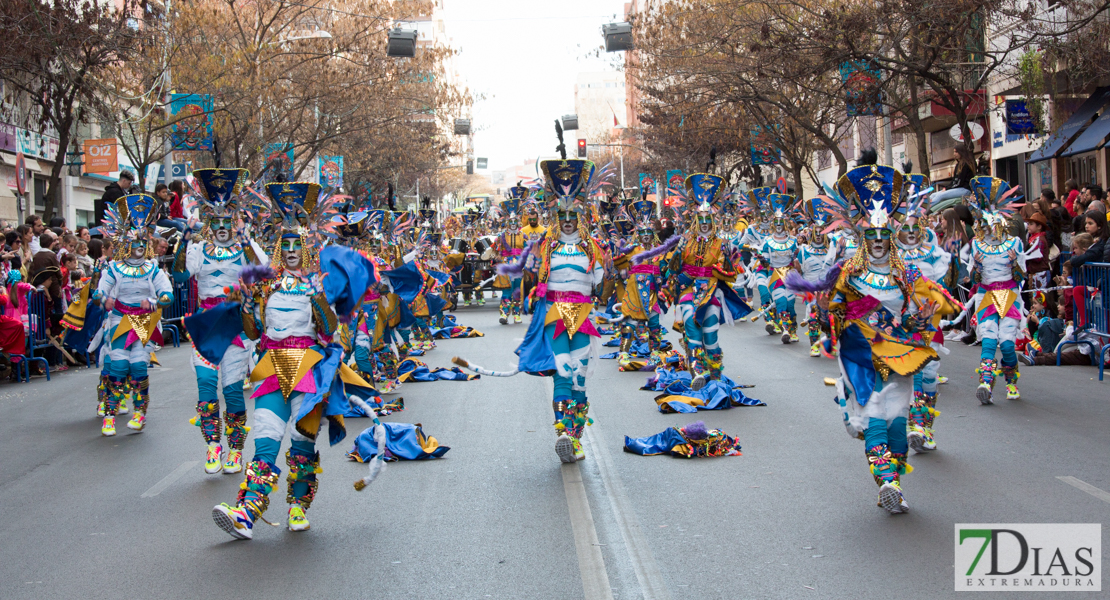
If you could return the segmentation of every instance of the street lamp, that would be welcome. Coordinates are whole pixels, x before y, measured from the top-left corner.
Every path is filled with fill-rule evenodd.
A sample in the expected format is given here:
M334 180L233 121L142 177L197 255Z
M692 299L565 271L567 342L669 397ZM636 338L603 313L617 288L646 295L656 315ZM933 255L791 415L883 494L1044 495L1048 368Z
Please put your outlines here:
M618 22L603 25L602 29L605 40L605 48L607 52L613 52L630 50L633 48L632 27L630 23L626 22Z
M415 57L416 42L418 35L417 30L408 30L397 28L389 31L388 35L387 56L394 57Z

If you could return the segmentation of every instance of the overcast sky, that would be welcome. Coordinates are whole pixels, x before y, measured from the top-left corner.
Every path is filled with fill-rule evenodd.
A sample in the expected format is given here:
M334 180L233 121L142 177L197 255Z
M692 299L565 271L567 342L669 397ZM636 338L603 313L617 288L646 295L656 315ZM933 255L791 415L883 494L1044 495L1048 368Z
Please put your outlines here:
M486 99L475 102L473 122L475 156L489 158L490 171L515 165L526 159L554 155L557 143L553 122L557 117L574 112L574 85L578 72L614 70L622 63L623 53L601 54L600 58L589 56L603 44L600 25L622 18L624 0L562 0L558 2L524 2L520 0L445 0L444 12L446 33L460 54L457 58L461 76L475 95L484 94ZM573 142L568 142L568 152L574 154Z

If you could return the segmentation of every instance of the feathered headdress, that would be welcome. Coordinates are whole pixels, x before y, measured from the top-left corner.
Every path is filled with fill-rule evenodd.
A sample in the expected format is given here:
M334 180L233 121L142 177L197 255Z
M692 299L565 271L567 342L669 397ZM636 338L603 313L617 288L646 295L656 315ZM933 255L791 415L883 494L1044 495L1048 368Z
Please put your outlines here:
M883 228L893 229L896 222L904 217L904 181L903 174L895 168L873 164L856 167L841 177L836 187L848 203L850 222L857 225L860 229Z
M223 217L236 215L240 208L240 197L251 173L246 169L229 169L209 168L207 169L197 169L186 179L193 191L191 195L199 206L201 219L207 221L216 216Z
M912 217L920 218L924 216L928 200L928 195L933 189L930 185L930 180L928 175L917 173L905 173L906 205L905 213L907 218Z
M769 204L771 213L773 219L783 219L787 218L790 207L795 203L795 196L783 193L775 192L767 195L767 200Z
M765 222L769 222L772 218L774 212L771 206L770 195L777 193L775 188L766 186L752 189L748 193L749 203L756 211L748 217L750 218Z
M545 194L548 212L572 212L582 214L589 214L588 192L595 169L594 163L587 160L567 159L565 160L543 160L540 164L545 180Z
M106 233L114 240L115 256L117 260L128 258L131 244L137 241L146 241L146 258L152 258L155 250L149 241L153 234L157 215L158 200L147 194L139 193L125 195L107 207L105 221Z
M265 184L265 191L271 202L270 222L260 237L272 247L272 264L282 264L279 259L281 238L300 237L304 254L303 269L313 271L318 267L318 253L328 241L338 239L339 235L336 228L340 224L333 218L339 214L335 206L346 197L332 195L330 189L325 192L319 184L312 182L280 182Z
M656 209L655 203L649 200L638 200L627 205L627 210L637 229L654 231L655 224L654 224Z
M976 219L976 223L980 225L984 223L998 234L1004 233L1007 224L1014 214L1023 204L1020 186L1011 188L1008 183L1004 180L988 176L978 176L971 179L971 187L972 195L969 199L968 204Z

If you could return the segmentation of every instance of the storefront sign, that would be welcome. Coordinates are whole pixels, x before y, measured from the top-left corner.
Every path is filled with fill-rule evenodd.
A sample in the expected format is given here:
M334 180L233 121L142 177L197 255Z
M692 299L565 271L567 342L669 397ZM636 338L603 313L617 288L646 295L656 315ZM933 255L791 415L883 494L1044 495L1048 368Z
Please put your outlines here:
M1005 109L1006 129L1007 135L1027 135L1036 133L1036 128L1033 117L1026 104L1026 100L1005 100Z
M84 156L84 173L107 174L118 170L117 151L117 141L114 137L106 139L99 139L85 140L82 144L82 149Z

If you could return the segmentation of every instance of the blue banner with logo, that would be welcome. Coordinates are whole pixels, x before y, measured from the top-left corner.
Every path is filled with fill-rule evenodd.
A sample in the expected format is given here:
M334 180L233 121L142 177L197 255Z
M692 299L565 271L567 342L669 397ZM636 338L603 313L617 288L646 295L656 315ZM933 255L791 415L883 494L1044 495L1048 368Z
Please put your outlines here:
M1006 129L1007 135L1028 135L1036 133L1036 124L1025 100L1005 100L1005 111Z
M647 200L649 195L655 196L656 192L656 181L654 175L643 173L639 173L639 183L640 197Z
M272 163L276 163L273 171L267 175L272 178L277 173L284 173L286 181L292 181L294 174L294 161L295 155L292 146L280 143L266 145L263 160L263 169Z
M343 156L331 156L321 155L318 159L318 164L319 182L321 186L335 188L339 188L343 186L343 170L344 160Z
M171 94L170 108L171 130L171 140L174 150L191 151L213 151L213 99L211 95L203 94Z

